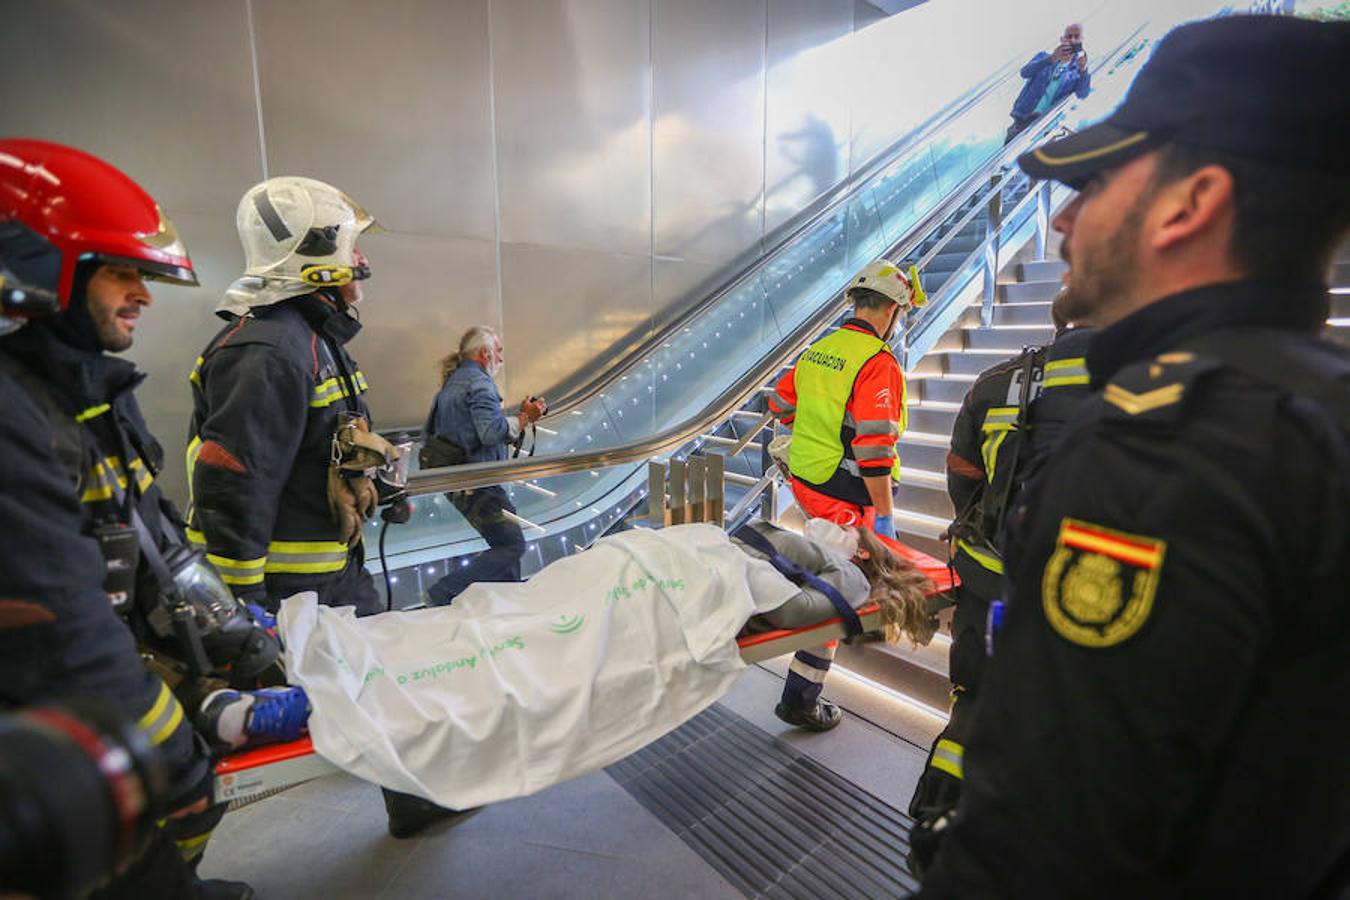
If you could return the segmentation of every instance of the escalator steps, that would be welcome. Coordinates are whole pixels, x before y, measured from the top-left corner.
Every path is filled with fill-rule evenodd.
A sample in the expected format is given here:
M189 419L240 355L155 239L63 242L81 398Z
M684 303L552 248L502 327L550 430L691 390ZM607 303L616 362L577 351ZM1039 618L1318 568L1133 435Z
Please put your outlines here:
M609 775L747 897L766 898L882 897L907 895L918 887L905 865L911 818L717 703L675 731L606 769Z

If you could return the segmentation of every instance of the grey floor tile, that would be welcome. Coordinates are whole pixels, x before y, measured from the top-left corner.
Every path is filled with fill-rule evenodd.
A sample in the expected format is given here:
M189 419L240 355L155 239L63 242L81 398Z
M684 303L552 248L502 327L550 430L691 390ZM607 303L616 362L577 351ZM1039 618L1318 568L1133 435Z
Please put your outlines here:
M740 894L678 841L655 848L644 859L628 859L567 849L530 841L504 842L477 835L456 834L454 842L442 847L425 841L381 897L393 900L422 900L428 898L633 898L740 898Z

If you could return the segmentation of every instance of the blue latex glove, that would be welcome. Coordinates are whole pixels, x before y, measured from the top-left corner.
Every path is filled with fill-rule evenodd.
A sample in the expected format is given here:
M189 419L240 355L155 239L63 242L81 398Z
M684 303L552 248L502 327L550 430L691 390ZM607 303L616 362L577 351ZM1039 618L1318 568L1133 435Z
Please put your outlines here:
M873 529L875 533L895 540L897 536L892 516L881 516L879 515L875 517Z
M257 621L267 630L274 631L277 626L277 621L275 617L267 612L262 606L256 603L248 603L247 607Z

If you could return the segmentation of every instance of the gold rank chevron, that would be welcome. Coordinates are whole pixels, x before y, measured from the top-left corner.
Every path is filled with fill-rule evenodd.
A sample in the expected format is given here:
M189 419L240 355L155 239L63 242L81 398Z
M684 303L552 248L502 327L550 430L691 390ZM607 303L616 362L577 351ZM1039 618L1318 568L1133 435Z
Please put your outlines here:
M1174 384L1137 394L1113 384L1107 386L1103 395L1105 400L1130 415L1137 415L1176 403L1181 399L1184 389L1184 384L1179 382Z

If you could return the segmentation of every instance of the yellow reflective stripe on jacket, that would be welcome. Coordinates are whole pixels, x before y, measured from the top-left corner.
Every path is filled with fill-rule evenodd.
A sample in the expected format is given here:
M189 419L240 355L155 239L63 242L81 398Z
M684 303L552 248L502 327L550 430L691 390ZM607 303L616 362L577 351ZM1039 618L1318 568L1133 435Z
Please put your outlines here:
M194 435L187 446L185 453L185 463L188 493L188 521L192 520L192 509L194 505L194 489L193 482L195 465L203 442L200 436Z
M262 583L264 579L264 568L268 557L263 557L247 560L240 560L209 553L207 558L216 568L225 583L233 585L249 585Z
M307 574L337 572L345 567L348 557L348 548L346 544L332 541L274 541L269 543L265 571L269 573L286 573Z
M347 391L343 380L339 377L332 377L314 386L309 406L313 408L320 408L325 407L347 396ZM368 390L368 384L362 372L357 371L352 378L355 390L358 395Z
M174 843L177 848L182 859L186 862L190 862L203 853L206 845L214 830L205 831L205 833L182 839L175 839Z
M995 474L999 449L1010 432L1008 429L1000 429L990 434L983 443L981 450L987 480L991 483Z
M107 457L93 465L86 474L86 482L89 486L81 494L81 502L88 503L110 500L114 494L114 485L125 491L128 483L119 457ZM130 468L135 473L137 488L143 493L153 484L154 478L138 457L132 460Z
M1015 426L1019 410L1018 407L991 407L986 413L981 429L987 433L1002 430L1012 430Z
M983 550L977 550L969 543L963 539L958 539L958 547L984 568L996 574L1003 574L1004 568L1002 560L997 556Z
M1050 361L1045 364L1042 388L1059 387L1069 385L1080 385L1089 383L1090 378L1084 357L1076 357Z
M204 361L204 357L198 356L190 373L189 378L190 382L198 386L202 385L200 370Z
M149 711L138 720L137 726L149 736L152 745L159 745L168 739L183 720L184 711L167 686L161 682L160 691L154 704Z
M108 412L111 408L109 404L103 403L86 409L75 416L76 423L82 423Z
M948 739L941 739L933 751L930 763L931 767L946 772L956 778L963 780L963 763L964 749L962 745Z

